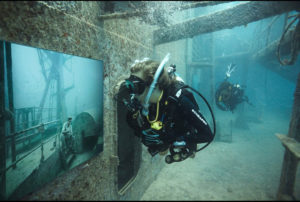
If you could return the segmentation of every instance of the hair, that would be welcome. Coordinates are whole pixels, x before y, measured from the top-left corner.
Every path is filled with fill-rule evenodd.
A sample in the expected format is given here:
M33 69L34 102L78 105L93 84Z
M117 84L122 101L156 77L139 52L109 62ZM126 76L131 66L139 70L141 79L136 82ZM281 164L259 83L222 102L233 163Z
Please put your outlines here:
M150 86L154 78L155 73L157 70L160 64L159 62L152 60L145 60L147 61L142 61L135 64L131 67L130 72L133 73L140 72L141 70L146 84L146 85ZM165 69L164 69L160 76L157 83L160 89L163 90L167 89L175 80L171 78Z

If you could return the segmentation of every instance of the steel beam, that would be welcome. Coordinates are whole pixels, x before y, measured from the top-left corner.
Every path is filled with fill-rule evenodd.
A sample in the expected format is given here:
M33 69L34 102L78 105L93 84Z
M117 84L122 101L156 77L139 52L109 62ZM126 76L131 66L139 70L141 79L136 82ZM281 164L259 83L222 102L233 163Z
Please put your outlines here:
M204 16L198 17L194 19L165 28L159 29L155 31L153 37L154 41L154 45L156 45L178 40L192 37L198 35L212 32L224 29L230 29L237 26L246 25L249 23L253 22L294 10L300 10L300 4L295 1L251 1L241 3L231 8L220 11Z

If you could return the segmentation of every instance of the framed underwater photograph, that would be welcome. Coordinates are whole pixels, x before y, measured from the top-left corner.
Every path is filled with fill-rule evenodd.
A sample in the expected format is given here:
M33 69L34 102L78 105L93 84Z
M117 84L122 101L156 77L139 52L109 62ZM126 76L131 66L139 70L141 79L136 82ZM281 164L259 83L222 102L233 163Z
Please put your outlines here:
M83 163L103 151L103 61L90 59L42 49L1 41L0 55L1 71L1 89L0 102L2 113L0 122L1 136L0 142L1 150L1 199L16 200L36 190L65 172Z

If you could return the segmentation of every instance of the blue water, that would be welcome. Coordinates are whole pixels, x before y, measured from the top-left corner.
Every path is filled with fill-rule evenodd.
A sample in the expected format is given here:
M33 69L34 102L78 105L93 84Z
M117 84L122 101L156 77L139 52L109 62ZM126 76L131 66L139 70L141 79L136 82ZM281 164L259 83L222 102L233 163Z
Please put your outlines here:
M199 35L189 39L192 43L187 43L192 50L186 58L191 58L191 62L197 62L206 57L210 58L211 45L208 38L213 37L214 73L212 77L210 68L197 69L187 82L205 96L207 100L211 100L211 83L217 87L225 78L227 67L231 62L238 66L228 79L232 83L238 83L246 86L245 93L254 107L247 104L240 104L234 112L222 111L214 105L214 112L216 119L218 132L223 137L231 135L233 141L215 141L204 150L199 152L194 159L189 159L184 162L176 163L165 166L157 178L146 191L141 200L275 200L280 179L284 150L282 145L275 135L276 133L287 134L291 117L295 90L300 61L299 56L294 65L281 67L276 57L271 61L267 60L259 62L250 58L267 45L280 38L283 32L285 14L250 23L247 25ZM191 9L187 15L186 20L218 11L242 2L234 2L211 7ZM295 189L295 196L299 198L300 173L298 168ZM249 53L247 58L237 56L227 60L221 60L223 56L234 55L239 53ZM205 105L201 104L202 112L211 123L211 116ZM177 68L182 72L188 72L193 71L190 65ZM286 71L292 71L291 81L282 75ZM263 32L273 20L275 20L269 31ZM176 52L177 56L185 54L182 48ZM240 119L244 119L244 125L237 124ZM171 56L170 61L173 64L176 59ZM271 71L280 67L281 71ZM267 62L274 64L266 66ZM292 11L289 15L296 14Z

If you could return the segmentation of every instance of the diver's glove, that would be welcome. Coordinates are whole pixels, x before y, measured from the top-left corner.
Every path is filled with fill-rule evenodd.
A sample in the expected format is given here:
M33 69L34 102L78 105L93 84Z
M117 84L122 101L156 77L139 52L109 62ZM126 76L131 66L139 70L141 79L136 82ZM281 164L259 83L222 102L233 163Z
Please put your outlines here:
M142 107L142 106L140 102L133 96L132 96L129 101L126 101L124 98L123 101L124 104L130 112L134 113L143 108Z
M164 144L160 137L161 136L158 132L158 131L155 130L150 128L151 129L146 129L142 131L142 143L146 146L150 147L153 146L162 145Z

